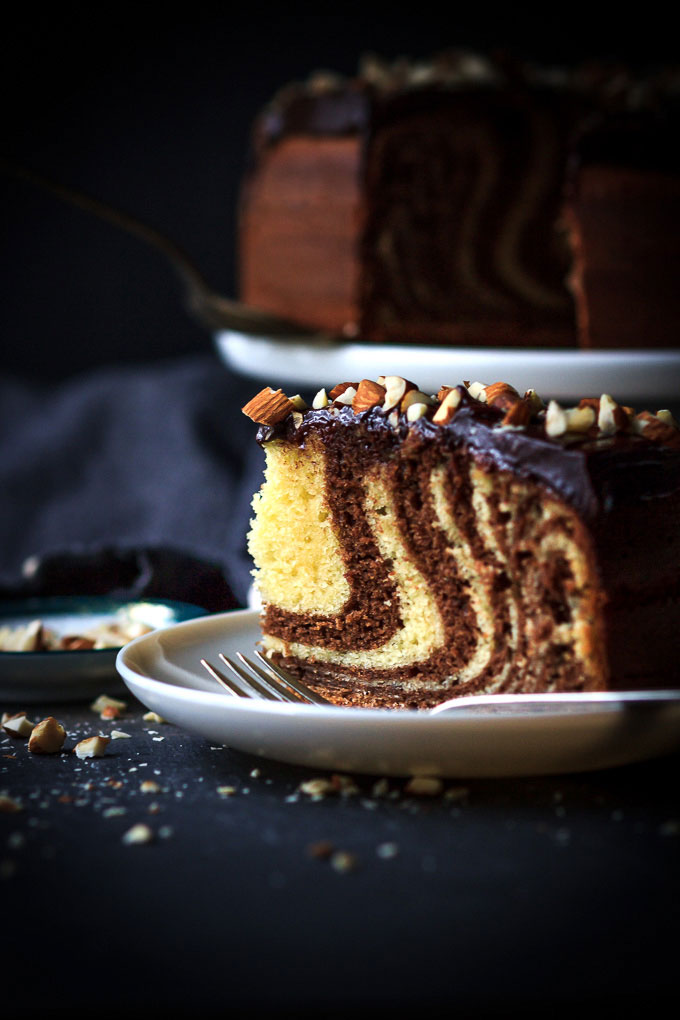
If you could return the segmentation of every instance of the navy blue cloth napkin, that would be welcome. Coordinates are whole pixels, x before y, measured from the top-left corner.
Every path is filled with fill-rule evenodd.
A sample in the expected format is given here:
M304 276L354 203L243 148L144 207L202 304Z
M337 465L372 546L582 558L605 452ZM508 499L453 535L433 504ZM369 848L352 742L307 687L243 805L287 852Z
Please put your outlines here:
M212 356L203 354L153 363L100 368L54 385L0 378L0 597L65 594L109 594L124 597L156 597L189 601L215 611L246 605L251 578L246 539L252 495L261 484L263 457L254 437L256 428L239 410L260 385L233 375Z

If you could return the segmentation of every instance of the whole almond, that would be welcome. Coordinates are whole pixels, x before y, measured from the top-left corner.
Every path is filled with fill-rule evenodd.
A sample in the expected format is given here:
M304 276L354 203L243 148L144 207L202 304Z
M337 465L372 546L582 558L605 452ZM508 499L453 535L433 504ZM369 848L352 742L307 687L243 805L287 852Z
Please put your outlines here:
M521 399L519 394L516 389L506 382L495 382L485 388L485 396L486 402L489 406L493 406L506 410Z
M280 389L273 391L269 386L259 392L242 408L242 412L257 423L271 426L278 423L288 416L295 408L294 403Z
M364 411L383 403L386 391L384 387L378 383L364 378L358 385L356 389L356 393L352 401L352 407L356 414Z

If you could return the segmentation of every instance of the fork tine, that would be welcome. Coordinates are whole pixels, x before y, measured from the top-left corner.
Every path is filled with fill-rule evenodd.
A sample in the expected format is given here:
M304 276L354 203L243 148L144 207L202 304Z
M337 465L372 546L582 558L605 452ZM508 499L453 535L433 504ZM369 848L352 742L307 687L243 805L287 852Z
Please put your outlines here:
M227 678L224 674L205 659L201 659L200 663L219 684L230 694L235 697L243 697L245 698L250 696L231 678Z
M220 670L204 659L200 660L202 665L219 684L231 695L248 699L259 698L271 700L282 700L273 692L266 691L259 685L254 682L233 663L222 656L224 663L230 668L232 675L226 675Z
M300 703L311 701L300 692L293 689L287 683L282 682L282 679L272 668L266 672L240 652L236 652L237 656L242 663L260 679L262 683L278 693L281 699L289 702Z
M235 663L222 653L219 653L219 658L238 679L241 682L245 684L246 695L249 689L257 696L264 699L271 700L285 700L282 694L275 690L273 686L265 681L262 682L248 674ZM254 696L251 692L250 697Z
M330 705L331 703L325 698L309 688L286 670L280 666L272 664L258 649L255 649L255 654L258 659L271 674L281 680L295 691L303 698L315 704ZM248 661L239 652L239 657L243 660ZM252 666L253 664L247 663Z
M281 667L272 665L258 650L254 650L256 655L262 664L264 671L240 652L236 653L238 658L249 672L245 671L223 653L219 653L220 660L230 670L230 675L226 675L205 659L200 660L201 664L218 683L231 695L246 698L259 698L294 703L309 703L327 705L331 703L311 690Z

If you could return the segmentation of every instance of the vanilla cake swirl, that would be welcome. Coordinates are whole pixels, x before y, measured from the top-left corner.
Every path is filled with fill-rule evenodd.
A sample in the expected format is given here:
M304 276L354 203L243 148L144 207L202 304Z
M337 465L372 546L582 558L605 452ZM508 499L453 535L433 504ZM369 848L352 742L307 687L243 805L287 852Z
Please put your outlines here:
M262 604L262 644L267 653L337 704L424 708L453 696L484 692L569 691L678 684L680 653L680 432L668 411L636 413L604 395L565 409L552 400L546 406L532 390L522 396L505 383L445 386L433 397L400 377L381 377L319 391L310 409L298 398L265 388L243 410L261 425L258 437L266 452L265 481L255 499L249 542Z

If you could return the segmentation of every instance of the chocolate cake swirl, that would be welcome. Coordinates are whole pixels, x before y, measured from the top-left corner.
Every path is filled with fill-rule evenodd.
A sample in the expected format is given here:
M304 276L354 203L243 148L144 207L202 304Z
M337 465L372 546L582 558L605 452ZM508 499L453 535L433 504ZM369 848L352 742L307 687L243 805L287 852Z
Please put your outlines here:
M668 411L634 413L605 394L569 409L501 383L444 386L435 398L396 376L320 390L311 409L277 391L263 390L243 410L262 425L257 436L267 454L266 481L254 500L255 516L249 538L261 598L263 645L267 651L327 697L342 704L424 708L452 696L477 692L589 690L678 684L680 644L680 432Z

